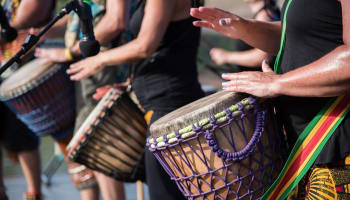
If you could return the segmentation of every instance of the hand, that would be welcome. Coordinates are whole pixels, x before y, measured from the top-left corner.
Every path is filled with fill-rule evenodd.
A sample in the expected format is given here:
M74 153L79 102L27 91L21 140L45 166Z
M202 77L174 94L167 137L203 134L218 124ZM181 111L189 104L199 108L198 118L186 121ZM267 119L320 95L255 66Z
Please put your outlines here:
M217 48L213 48L212 50L211 48L210 54L211 58L214 62L214 63L218 65L222 65L227 63L226 59L229 53L229 52L223 49Z
M128 79L128 81L121 83L116 83L112 85L106 85L97 89L95 94L93 96L94 99L97 100L101 99L109 90L110 88L114 88L115 89L119 92L126 90L126 88L130 85L130 81Z
M67 71L68 74L71 75L71 80L77 81L88 77L99 72L100 71L105 67L99 59L98 54L97 56L89 57L84 59L80 61L70 65L70 67Z
M278 80L280 76L274 73L271 68L267 65L265 59L262 64L262 72L246 72L236 73L222 74L222 78L229 81L222 83L224 91L237 92L241 92L250 94L259 97L266 98L270 98L275 97L280 95L279 90Z
M241 38L242 35L245 35L245 29L244 25L248 21L238 16L220 9L215 8L201 7L199 8L192 8L191 11L190 15L196 18L201 19L201 21L195 21L193 24L198 27L203 27L211 29L226 36L234 39Z
M57 63L61 63L68 62L69 60L66 55L65 53L65 49L63 48L52 48L48 49L42 48L36 48L35 51L35 56L40 58L44 58L51 61L52 62Z

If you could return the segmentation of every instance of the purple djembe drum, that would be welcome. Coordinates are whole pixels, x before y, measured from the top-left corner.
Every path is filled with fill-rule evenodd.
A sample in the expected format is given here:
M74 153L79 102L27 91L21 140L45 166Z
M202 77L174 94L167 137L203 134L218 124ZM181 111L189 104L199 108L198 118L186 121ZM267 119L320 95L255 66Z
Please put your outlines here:
M281 131L276 124L272 107L268 102L260 103L252 97L245 98L241 95L234 93L229 93L221 91L192 103L172 112L155 122L150 128L151 138L147 138L147 146L153 153L166 171L175 182L186 198L191 199L259 199L273 182L282 168L283 160L281 154L283 150L280 137Z
M1 84L0 91L0 100L4 102L16 115L19 119L31 129L36 135L41 136L50 135L57 140L64 138L68 135L72 135L75 118L75 101L74 86L72 81L70 81L69 77L66 73L67 65L44 63L42 59L34 59L15 72Z

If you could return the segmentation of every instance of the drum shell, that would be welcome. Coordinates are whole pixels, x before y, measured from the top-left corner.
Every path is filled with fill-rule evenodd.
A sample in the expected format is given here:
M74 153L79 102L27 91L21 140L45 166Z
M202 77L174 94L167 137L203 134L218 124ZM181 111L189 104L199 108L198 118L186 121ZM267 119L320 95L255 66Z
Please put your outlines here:
M119 98L114 101L111 107L100 111L99 117L97 118L98 122L93 124L90 130L74 137L80 138L77 143L71 142L69 152L69 158L74 161L85 165L90 168L101 172L117 180L125 182L132 182L145 179L144 164L144 152L147 126L142 113L134 102L130 98L127 93L123 93Z
M276 120L271 106L266 104L264 108L270 111L266 115L265 120L264 131L257 145L247 157L238 161L225 161L219 157L217 153L213 151L206 138L206 131L200 131L198 135L183 140L177 143L168 145L162 148L158 148L154 150L154 154L167 172L177 184L179 188L188 199L259 199L274 181L282 167L284 147L281 142L281 128L276 124ZM220 148L227 152L237 152L245 148L252 137L255 128L256 114L250 113L239 122L237 124L236 121L219 123L218 127L213 131ZM232 130L234 138L230 141L235 144L236 150L228 142L230 138L224 137L222 132L228 132ZM245 139L240 132L240 128L244 129L247 137Z
M11 95L5 97L1 97L1 100L16 114L18 118L26 124L33 132L39 136L51 135L56 139L60 139L68 134L72 134L75 117L75 99L73 82L69 80L69 78L66 73L67 66L61 66L49 74L34 82L36 84L28 84L13 91Z

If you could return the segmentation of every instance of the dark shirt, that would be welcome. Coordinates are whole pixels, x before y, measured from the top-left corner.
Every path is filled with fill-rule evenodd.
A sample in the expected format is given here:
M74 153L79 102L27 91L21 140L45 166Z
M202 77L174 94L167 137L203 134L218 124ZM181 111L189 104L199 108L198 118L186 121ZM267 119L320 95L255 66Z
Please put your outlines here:
M194 18L188 18L183 20L170 22L157 50L152 57L141 61L135 64L133 68L133 87L140 103L146 109L154 109L155 106L159 108L175 107L179 107L195 100L203 96L203 93L200 87L197 76L197 70L196 59L200 36L200 29L193 26ZM136 37L139 32L144 14L145 0L141 4L135 12L130 22L130 27L132 35Z
M284 52L282 59L281 69L281 73L285 73L311 63L319 59L329 53L337 47L343 45L342 34L342 15L341 4L336 0L293 0L288 10L287 19L286 40ZM316 115L332 98L305 98L282 96L277 99L277 106L286 129L290 143L293 145L297 138L308 124ZM348 114L328 142L317 159L316 164L328 163L338 161L350 154L350 120ZM284 13L287 1L286 0L284 5L283 12Z

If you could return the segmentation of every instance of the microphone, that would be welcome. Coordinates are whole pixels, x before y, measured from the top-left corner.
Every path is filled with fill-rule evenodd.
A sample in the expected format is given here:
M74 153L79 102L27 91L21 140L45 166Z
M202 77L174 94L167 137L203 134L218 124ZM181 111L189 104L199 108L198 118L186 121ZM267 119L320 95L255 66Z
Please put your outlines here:
M75 0L76 2L76 12L78 15L80 19L82 36L79 46L83 57L88 57L93 56L98 54L100 50L100 45L98 41L96 40L94 35L93 28L92 19L93 19L90 6L89 5L90 1L88 0Z
M1 31L1 35L2 39L6 42L10 42L16 39L17 35L17 33L16 29L12 28L9 24L7 18L3 9L1 5L0 6L0 15Z

